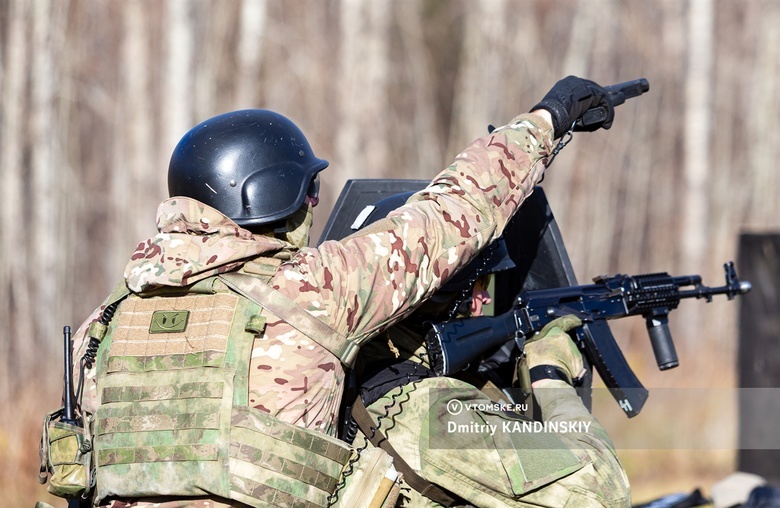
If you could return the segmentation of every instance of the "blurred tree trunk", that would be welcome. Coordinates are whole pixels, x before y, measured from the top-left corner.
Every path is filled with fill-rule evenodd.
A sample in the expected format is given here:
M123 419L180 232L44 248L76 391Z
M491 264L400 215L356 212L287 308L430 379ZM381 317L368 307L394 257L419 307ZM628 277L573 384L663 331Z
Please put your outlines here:
M27 279L29 255L32 251L26 222L25 195L27 176L25 160L30 154L25 148L26 134L23 129L28 112L26 106L28 80L27 65L30 50L26 34L33 32L33 4L15 2L6 10L7 26L2 77L2 128L0 132L0 167L3 177L1 206L3 220L1 232L4 249L2 279L3 298L0 318L4 331L0 345L0 357L4 364L0 370L0 395L4 401L9 400L17 387L20 380L14 366L19 365L20 355L30 348L30 341L34 340L34 326L32 294Z
M193 54L195 43L194 25L191 13L195 5L185 0L174 0L165 3L166 33L166 56L162 82L164 89L164 98L162 102L160 112L165 119L164 126L164 145L172 148L178 143L179 139L192 125L192 108L195 102L194 91L196 85L192 70ZM197 56L202 57L203 52Z
M684 175L686 199L682 203L683 226L682 231L682 253L686 262L683 265L684 269L694 269L702 264L706 249L706 239L708 227L707 186L710 169L711 114L712 68L714 58L713 31L713 0L690 0L688 16L688 59L685 94L686 108L684 117L685 127Z
M140 239L140 235L149 230L148 221L140 221L138 217L148 217L149 210L139 210L135 213L127 213L138 205L132 201L136 189L150 189L152 182L156 183L159 169L154 167L154 153L152 140L155 130L152 120L152 108L150 101L151 80L148 66L141 64L151 60L149 44L149 13L141 3L130 2L117 14L121 19L120 59L118 69L120 74L117 106L120 112L115 118L113 129L116 133L111 168L107 175L110 183L109 192L112 205L109 210L113 226L125 232L128 241ZM126 242L110 242L110 252L112 259L120 259L130 254ZM119 283L119 274L117 274L115 283Z
M685 90L684 135L685 140L683 169L684 179L684 198L680 206L682 218L681 237L681 269L694 273L704 265L707 257L708 215L708 186L711 174L710 148L711 140L711 104L713 75L714 49L713 26L714 8L712 0L691 0L688 5L688 59ZM700 327L704 312L698 306L688 314L687 318L679 327L683 335L690 336L696 334Z
M383 163L388 160L387 145L388 134L387 123L383 118L387 115L389 70L388 65L389 56L388 35L392 2L376 2L370 3L359 0L340 0L339 75L339 97L340 121L336 141L336 149L344 169L334 168L334 171L342 171L339 177L344 178L343 170L358 171L364 178L381 177Z
M265 36L268 5L267 0L243 0L241 4L239 41L238 46L238 62L236 102L244 107L256 107L257 101L260 76L260 70L262 63L261 58L263 47L263 41Z

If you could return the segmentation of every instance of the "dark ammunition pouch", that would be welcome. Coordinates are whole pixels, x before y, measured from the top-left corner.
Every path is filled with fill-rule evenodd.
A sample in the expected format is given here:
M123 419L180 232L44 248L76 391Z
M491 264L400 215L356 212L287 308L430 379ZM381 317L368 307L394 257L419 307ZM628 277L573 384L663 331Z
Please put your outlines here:
M39 480L41 484L49 483L47 489L50 494L65 498L81 498L86 499L90 494L94 486L94 467L92 459L92 439L90 428L92 422L90 414L84 415L85 427L74 425L60 421L64 409L60 409L50 413L44 418L40 448L40 465Z

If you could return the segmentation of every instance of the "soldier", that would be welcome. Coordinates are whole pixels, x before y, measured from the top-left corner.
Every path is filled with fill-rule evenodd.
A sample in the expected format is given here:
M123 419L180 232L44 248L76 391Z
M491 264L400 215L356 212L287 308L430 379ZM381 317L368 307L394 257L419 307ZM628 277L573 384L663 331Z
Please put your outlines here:
M496 238L541 177L553 143L587 110L598 105L609 112L605 121L589 128L610 127L614 113L606 92L593 82L570 76L558 82L535 108L469 145L426 188L412 196L407 205L350 238L307 249L313 207L317 204L318 175L329 163L315 156L302 132L287 118L266 110L235 111L208 120L191 129L176 147L169 166L169 198L158 207L156 235L140 243L126 266L123 281L77 331L73 343L83 366L80 415L92 425L97 483L92 494L96 506L324 506L331 501L351 451L334 437L345 375L362 344L405 317ZM594 467L590 456L571 454L555 471L574 471ZM541 479L513 478L514 495ZM549 470L525 464L532 472Z
M482 305L492 303L487 288L494 274L514 267L502 238L497 239L408 317L363 346L355 365L356 389L345 394L346 404L354 419L344 418L349 424L342 433L358 450L378 445L393 454L397 467L405 474L399 507L456 506L551 506L630 506L630 494L627 480L607 433L585 407L571 385L584 369L581 354L566 332L582 324L574 315L557 319L526 344L525 351L543 421L568 423L566 430L574 428L585 432L535 432L530 424L524 433L522 423L528 419L497 408L510 406L506 395L491 381L497 373L510 377L517 372L494 364L501 360L514 366L515 358L501 350L488 359L493 369L471 368L445 378L436 376L424 338L433 323L457 317L476 317L482 315ZM401 193L379 201L360 227L368 226L405 202L411 193ZM462 411L468 404L479 409ZM464 413L453 415L453 407ZM542 449L546 460L539 460ZM450 426L457 420L460 427Z

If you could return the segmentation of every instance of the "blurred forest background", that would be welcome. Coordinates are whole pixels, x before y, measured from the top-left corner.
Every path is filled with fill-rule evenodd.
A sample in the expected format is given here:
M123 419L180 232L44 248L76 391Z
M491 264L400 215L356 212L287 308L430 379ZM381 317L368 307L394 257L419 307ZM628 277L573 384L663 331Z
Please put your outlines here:
M2 257L0 261L0 406L6 409L0 428L0 488L5 506L30 506L36 498L57 504L36 481L41 418L60 403L62 325L78 326L118 281L130 251L153 232L156 205L166 197L167 162L176 142L191 126L217 113L249 107L271 108L293 119L305 131L318 157L329 159L313 239L317 238L344 183L351 178L431 178L470 141L535 104L559 78L574 73L606 85L645 76L651 92L619 107L612 130L577 135L551 167L543 183L581 284L600 274L667 271L675 275L700 273L709 285L723 284L722 264L736 256L739 233L780 229L780 175L775 167L780 150L780 2L773 0L194 0L0 0L0 192ZM691 418L695 427L718 436L719 449L619 450L639 501L674 491L708 486L735 469L736 413L728 408L646 407L642 415L627 422L612 401L593 409L611 433L626 425L653 435ZM657 372L641 318L612 327L640 379L649 387L733 387L735 382L738 304L723 301L683 303L670 319L682 366L671 372Z

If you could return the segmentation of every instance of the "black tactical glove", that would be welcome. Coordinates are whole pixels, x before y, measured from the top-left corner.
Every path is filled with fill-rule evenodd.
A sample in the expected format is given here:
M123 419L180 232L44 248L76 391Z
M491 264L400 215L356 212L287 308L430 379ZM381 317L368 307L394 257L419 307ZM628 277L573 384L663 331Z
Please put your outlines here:
M604 120L585 126L577 125L574 130L594 131L600 128L609 129L612 124L614 116L614 108L609 98L609 93L600 86L594 82L573 76L569 76L556 83L553 87L544 97L542 101L530 110L545 109L552 115L553 121L554 135L556 139L564 135L585 112L593 108L604 108L606 114Z

